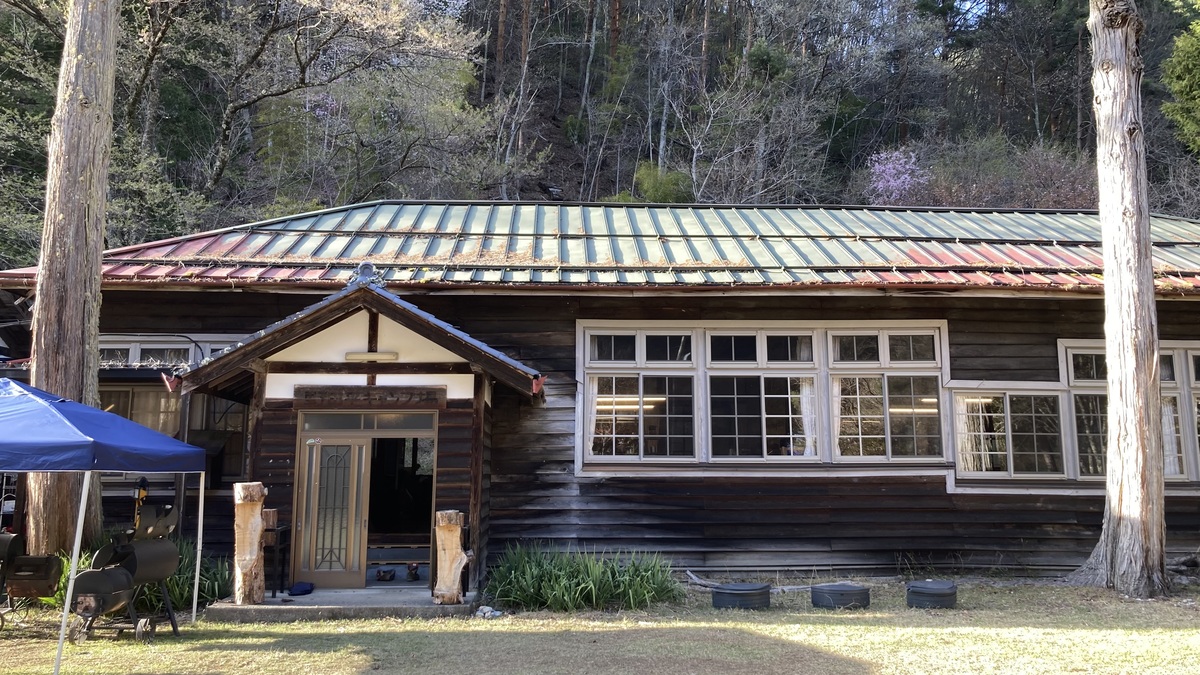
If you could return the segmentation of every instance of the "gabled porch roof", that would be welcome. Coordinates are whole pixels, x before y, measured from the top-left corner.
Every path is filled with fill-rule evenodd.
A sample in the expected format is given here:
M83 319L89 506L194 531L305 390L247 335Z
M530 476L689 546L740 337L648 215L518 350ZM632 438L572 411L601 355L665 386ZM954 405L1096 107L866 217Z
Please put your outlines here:
M476 339L459 329L387 291L378 282L373 265L365 263L359 266L356 276L344 289L249 336L245 340L179 372L183 380L182 391L215 390L243 376L245 372L262 369L263 359L327 328L361 310L375 312L456 355L527 397L541 397L544 375Z

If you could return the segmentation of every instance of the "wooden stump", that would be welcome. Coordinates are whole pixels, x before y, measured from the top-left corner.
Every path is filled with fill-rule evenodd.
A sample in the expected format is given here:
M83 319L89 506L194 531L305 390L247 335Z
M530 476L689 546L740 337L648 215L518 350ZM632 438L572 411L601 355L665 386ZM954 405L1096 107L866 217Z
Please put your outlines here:
M436 552L437 558L436 583L433 593L434 604L462 604L463 596L461 581L462 571L473 558L473 552L462 548L462 531L464 520L464 514L456 510L436 511L435 518Z
M240 605L261 604L265 597L264 560L262 542L264 529L262 507L267 491L261 482L239 483L234 484L235 518L234 529L235 540L234 563L234 603Z

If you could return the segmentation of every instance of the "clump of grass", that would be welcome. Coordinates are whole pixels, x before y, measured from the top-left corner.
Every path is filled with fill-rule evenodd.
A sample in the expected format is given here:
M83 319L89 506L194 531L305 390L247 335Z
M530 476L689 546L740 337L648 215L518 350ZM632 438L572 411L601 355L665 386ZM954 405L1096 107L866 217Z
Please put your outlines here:
M546 609L565 612L587 609L639 609L655 603L680 601L684 596L683 588L672 576L669 562L658 554L639 554L603 556L581 551L551 551L535 546L519 544L509 547L491 572L485 592L495 604L507 608L525 610Z
M196 550L194 540L181 539L177 541L180 554L179 564L174 574L163 581L172 605L176 611L191 607L193 597ZM233 583L232 569L227 559L204 557L202 561L200 571L199 606L204 607L232 593ZM164 611L165 607L158 584L148 584L141 589L136 602L138 610L156 613Z

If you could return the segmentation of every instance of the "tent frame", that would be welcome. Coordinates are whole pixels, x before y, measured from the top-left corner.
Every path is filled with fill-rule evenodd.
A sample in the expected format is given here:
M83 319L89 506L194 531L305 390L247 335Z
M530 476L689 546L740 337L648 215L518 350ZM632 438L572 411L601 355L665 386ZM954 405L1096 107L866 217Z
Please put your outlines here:
M93 471L89 470L84 472L82 491L76 523L76 529L68 576L68 583L66 591L53 673L60 674L68 623L71 613L71 604L82 544L83 527L92 479ZM198 595L202 557L202 547L204 523L204 488L206 472L199 471L198 523L191 620L195 623L198 611Z

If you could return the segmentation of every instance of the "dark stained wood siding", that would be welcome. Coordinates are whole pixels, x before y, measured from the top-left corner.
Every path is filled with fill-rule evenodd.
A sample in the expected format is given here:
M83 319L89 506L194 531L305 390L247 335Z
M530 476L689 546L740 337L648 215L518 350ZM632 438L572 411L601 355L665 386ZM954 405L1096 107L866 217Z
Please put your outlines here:
M808 570L865 569L894 572L907 566L952 565L970 568L1063 569L1084 559L1098 536L1103 497L947 494L943 477L842 478L826 476L755 478L680 477L604 478L574 476L576 319L668 320L739 320L750 326L766 320L946 320L951 376L961 380L1058 381L1058 338L1102 339L1103 313L1101 299L978 297L908 294L888 296L778 296L672 296L654 297L528 296L407 296L417 305L547 375L545 404L537 407L500 385L484 415L484 457L469 457L471 407L446 409L447 431L439 440L438 488L451 503L465 503L471 486L467 478L470 461L480 462L482 503L473 526L482 557L494 559L510 541L543 540L558 546L661 551L681 565L719 569L778 567ZM142 309L121 308L126 300L106 297L104 331L139 332L171 328L172 332L251 332L316 300L314 295L171 293L165 303L157 292L128 294ZM282 494L290 511L295 412L268 407L262 422L263 446L255 461L255 478L279 484L267 497L271 507ZM1200 543L1200 499L1168 498L1169 547L1174 551L1194 550ZM1200 340L1200 305L1189 301L1160 301L1161 338Z
M575 416L575 320L580 319L630 319L743 320L749 325L766 320L938 319L948 321L951 375L956 379L1058 381L1058 338L1102 339L1103 308L1099 300L1022 300L1005 298L877 297L797 297L791 298L657 298L639 301L626 298L505 298L492 303L473 298L467 311L455 298L422 298L422 307L548 375L545 406L535 407L501 387L495 396L491 469L490 555L493 560L510 541L538 539L559 547L580 546L602 551L633 550L660 551L682 566L715 569L786 568L809 570L853 569L892 572L927 566L1021 570L1068 569L1083 561L1096 541L1103 505L1103 496L947 494L944 477L795 477L734 479L713 477L592 478L574 476ZM1171 498L1168 503L1172 550L1182 552L1200 545L1200 517L1195 498ZM1199 304L1162 303L1163 339L1192 339L1200 334Z

